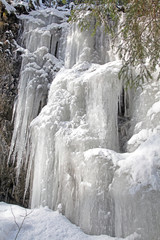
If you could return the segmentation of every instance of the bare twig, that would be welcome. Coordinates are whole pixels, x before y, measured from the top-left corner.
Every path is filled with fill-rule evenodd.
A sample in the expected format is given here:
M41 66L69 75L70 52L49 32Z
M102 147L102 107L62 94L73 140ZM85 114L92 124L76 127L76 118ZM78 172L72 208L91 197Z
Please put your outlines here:
M15 215L13 211L12 206L10 206L12 215L13 215L14 219L14 221L18 229L17 233L14 239L15 240L17 240L19 234L23 226L24 222L26 219L33 211L32 211L28 213L27 214L27 209L25 209L25 215L20 217L23 217L23 219L20 225L17 223Z
M10 205L12 216L13 214L15 224L16 224L18 228L19 230L19 226L16 220L16 218L13 211L12 206Z

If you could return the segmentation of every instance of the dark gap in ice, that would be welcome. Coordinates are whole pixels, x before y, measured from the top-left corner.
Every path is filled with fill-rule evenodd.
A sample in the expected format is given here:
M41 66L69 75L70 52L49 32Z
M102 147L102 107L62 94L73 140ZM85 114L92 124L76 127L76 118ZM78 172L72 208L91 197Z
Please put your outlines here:
M126 143L128 139L128 130L130 126L130 118L131 117L127 116L127 111L129 108L129 97L127 93L123 87L122 92L119 98L118 107L118 126L119 142L119 146L120 152L125 152L126 148Z
M52 47L52 41L53 35L51 35L51 36L50 42L49 53L51 53Z
M55 54L54 54L57 59L58 55L58 41L57 41L55 49Z

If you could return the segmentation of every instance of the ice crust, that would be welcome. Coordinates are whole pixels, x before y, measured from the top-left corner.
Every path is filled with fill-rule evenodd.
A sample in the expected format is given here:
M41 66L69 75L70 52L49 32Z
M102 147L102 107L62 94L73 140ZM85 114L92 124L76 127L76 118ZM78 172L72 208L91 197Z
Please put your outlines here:
M24 39L25 49L23 59L18 99L15 112L15 124L11 150L13 157L17 162L18 175L23 164L27 165L26 191L31 183L31 207L47 206L55 210L61 203L63 214L72 222L79 226L88 234L106 234L110 236L125 237L137 231L141 236L140 240L160 240L160 205L159 201L160 193L160 95L160 82L145 83L142 88L137 89L134 93L128 109L125 111L130 120L130 128L128 132L127 153L119 153L118 112L118 104L122 90L122 84L118 78L118 73L121 67L121 63L111 50L108 36L104 36L100 28L94 37L90 37L90 32L81 32L76 24L69 26L66 22L65 13L49 9L36 11L24 18Z

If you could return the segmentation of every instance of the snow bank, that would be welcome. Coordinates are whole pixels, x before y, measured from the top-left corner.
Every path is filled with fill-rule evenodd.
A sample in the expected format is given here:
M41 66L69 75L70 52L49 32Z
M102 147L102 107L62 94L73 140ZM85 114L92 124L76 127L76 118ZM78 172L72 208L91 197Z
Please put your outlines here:
M99 236L89 236L82 232L80 228L76 226L71 223L62 215L58 211L54 212L47 207L36 209L25 209L18 206L13 205L9 205L5 203L1 202L0 205L0 240L14 240L16 236L18 232L18 235L18 239L21 240L25 238L25 240L84 240L122 240L122 238L113 238L105 235ZM134 233L123 240L138 240L138 234ZM18 226L21 226L19 233L18 230ZM24 223L22 224L23 219Z

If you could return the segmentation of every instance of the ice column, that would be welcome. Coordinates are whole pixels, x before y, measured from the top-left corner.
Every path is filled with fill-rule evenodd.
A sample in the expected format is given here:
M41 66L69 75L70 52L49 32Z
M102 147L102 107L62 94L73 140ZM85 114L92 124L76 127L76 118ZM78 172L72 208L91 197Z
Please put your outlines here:
M91 65L85 62L68 69L61 69L52 83L50 90L47 104L42 110L38 117L33 120L31 124L31 147L27 181L29 184L29 178L33 179L31 184L32 188L31 207L36 207L40 205L46 205L55 210L60 202L62 204L63 212L71 221L82 227L86 232L96 234L105 233L114 236L114 203L111 198L109 192L109 186L112 181L114 169L114 164L111 157L112 151L103 153L102 147L118 150L118 134L117 126L118 98L121 86L117 76L120 66L120 62L109 63L102 65L95 64ZM99 149L94 151L95 147ZM100 153L101 157L97 157Z
M110 36L106 34L105 33L103 27L97 28L97 32L93 35L94 23L95 25L94 21L93 21L89 30L83 31L82 32L77 22L73 24L72 24L69 31L67 39L66 53L65 60L65 66L66 68L70 68L75 64L79 62L82 62L87 61L91 63L94 63L103 64L107 62L112 61L116 59L115 55L112 50L110 40Z
M21 166L26 158L26 151L27 143L29 136L29 127L30 123L39 113L42 107L46 104L47 100L48 90L50 82L52 81L57 71L62 67L64 58L63 54L65 46L65 39L67 24L65 23L66 19L65 14L59 14L59 11L53 9L47 10L32 11L28 16L22 16L22 20L24 24L23 38L23 42L24 48L19 48L23 52L22 57L22 65L21 69L18 93L18 98L16 102L15 109L15 119L13 136L11 146L10 154L10 158L13 157L13 161L17 161L17 178L19 174Z

